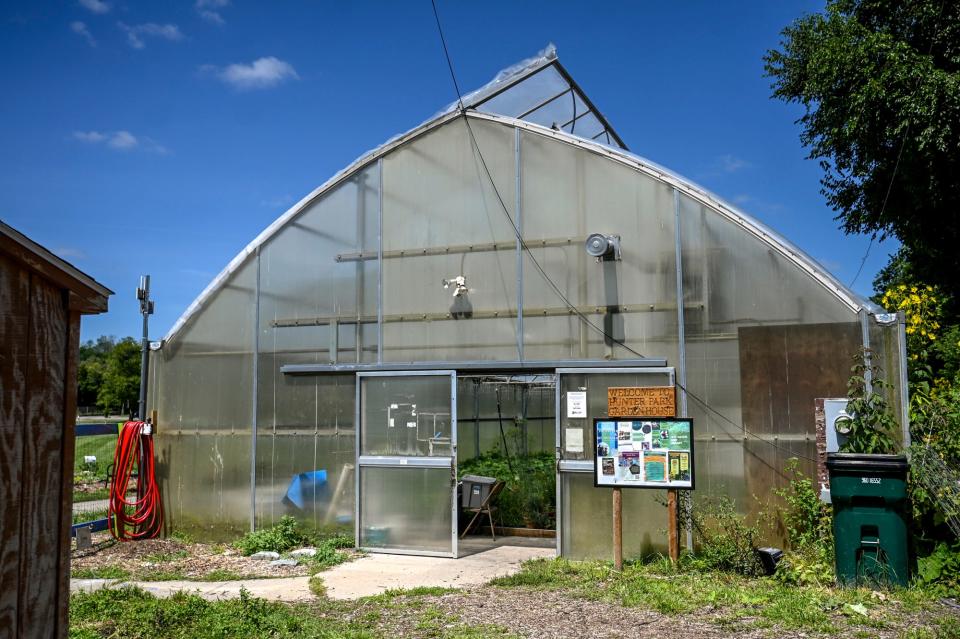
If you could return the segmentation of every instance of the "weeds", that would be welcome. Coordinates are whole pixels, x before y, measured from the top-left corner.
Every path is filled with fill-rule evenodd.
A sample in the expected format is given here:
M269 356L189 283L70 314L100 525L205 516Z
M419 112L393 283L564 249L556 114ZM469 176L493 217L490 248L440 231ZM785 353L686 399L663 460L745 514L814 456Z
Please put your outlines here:
M282 516L278 523L270 528L248 532L233 544L243 555L248 556L261 551L271 551L279 553L283 553L302 545L308 544L311 540L309 536L305 534L297 520L289 516Z

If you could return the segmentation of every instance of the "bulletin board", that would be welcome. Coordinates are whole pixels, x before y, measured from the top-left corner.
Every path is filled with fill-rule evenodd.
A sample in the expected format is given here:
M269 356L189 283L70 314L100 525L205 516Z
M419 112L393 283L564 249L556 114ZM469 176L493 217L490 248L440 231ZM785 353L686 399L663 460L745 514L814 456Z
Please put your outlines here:
M669 417L665 418L595 418L594 423L594 449L595 455L594 484L598 487L624 487L670 489L694 489L694 452L693 419Z

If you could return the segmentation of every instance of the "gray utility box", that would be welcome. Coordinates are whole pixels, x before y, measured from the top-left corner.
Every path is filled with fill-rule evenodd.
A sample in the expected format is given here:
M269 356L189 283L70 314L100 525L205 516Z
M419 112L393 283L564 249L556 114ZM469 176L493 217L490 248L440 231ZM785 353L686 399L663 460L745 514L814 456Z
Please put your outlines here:
M497 480L496 478L490 477L471 475L464 475L461 480L462 488L461 506L464 508L480 508L492 489Z

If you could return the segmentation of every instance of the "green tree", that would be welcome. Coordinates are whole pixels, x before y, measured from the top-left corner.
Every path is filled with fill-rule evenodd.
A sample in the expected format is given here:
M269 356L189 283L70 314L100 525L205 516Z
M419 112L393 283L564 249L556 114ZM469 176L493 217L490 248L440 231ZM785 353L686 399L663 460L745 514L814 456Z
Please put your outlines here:
M803 106L801 139L824 170L822 190L845 232L894 236L902 242L915 278L937 286L960 301L960 149L960 3L953 0L828 0L825 13L803 16L782 32L781 49L769 51L765 57L767 75L773 78L774 97Z
M141 355L139 342L130 337L118 341L106 357L102 380L97 396L97 404L102 410L106 411L130 409L136 406L139 396Z
M85 407L97 406L99 390L102 385L107 357L116 345L116 339L111 336L101 336L96 341L90 340L80 345L78 363L78 406Z

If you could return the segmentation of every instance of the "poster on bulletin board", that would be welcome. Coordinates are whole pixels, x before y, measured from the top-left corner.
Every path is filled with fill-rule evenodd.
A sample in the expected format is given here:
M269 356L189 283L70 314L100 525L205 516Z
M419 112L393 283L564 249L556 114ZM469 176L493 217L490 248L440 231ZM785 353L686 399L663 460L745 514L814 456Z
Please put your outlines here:
M594 420L594 439L595 457L594 484L598 487L624 487L674 489L694 489L693 419L669 417L665 418L598 418Z

